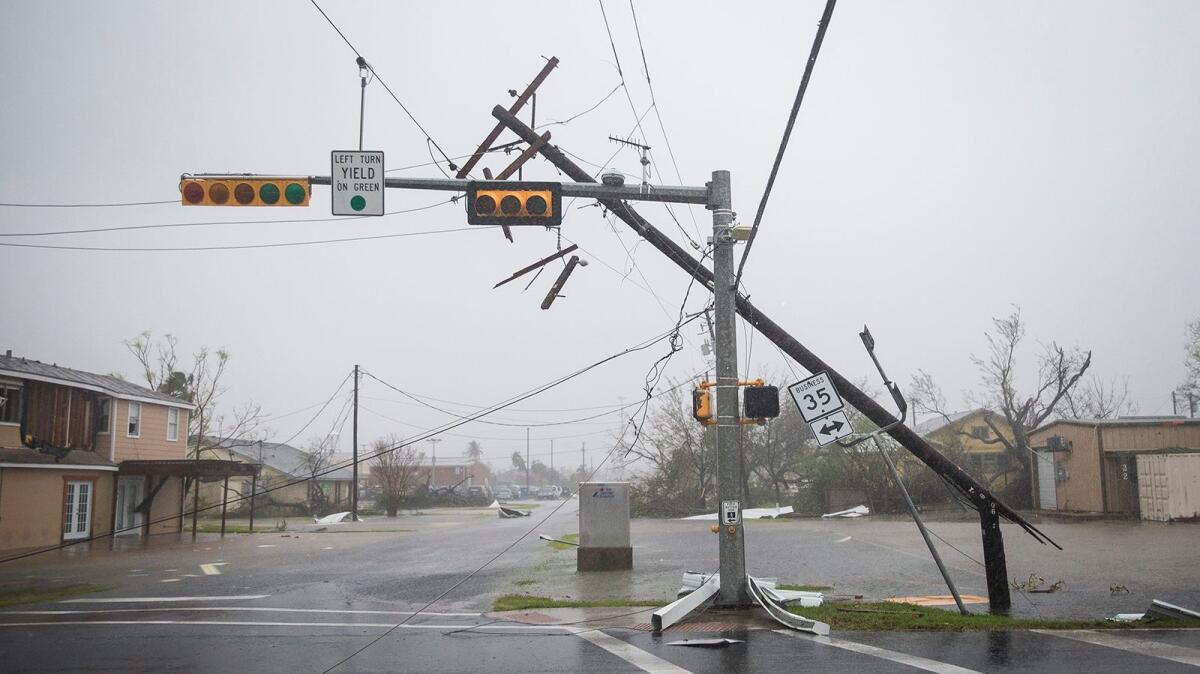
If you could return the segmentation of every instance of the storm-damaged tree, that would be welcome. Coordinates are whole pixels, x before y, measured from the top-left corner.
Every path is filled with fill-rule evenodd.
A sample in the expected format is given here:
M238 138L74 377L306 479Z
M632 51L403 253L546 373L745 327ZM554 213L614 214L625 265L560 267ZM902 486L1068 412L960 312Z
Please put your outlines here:
M314 437L309 440L305 449L301 451L301 458L299 470L307 479L307 505L310 514L324 515L326 508L330 505L321 479L329 468L334 449L328 437L324 438Z
M1037 359L1034 386L1026 392L1018 392L1017 352L1025 336L1025 327L1018 307L1004 318L993 318L993 331L985 334L989 347L986 357L970 357L981 375L981 389L973 398L975 404L989 411L983 418L995 437L977 440L986 444L1003 445L1010 472L1016 473L1004 495L1008 502L1019 507L1028 507L1031 502L1030 480L1033 451L1029 444L1028 435L1053 416L1063 411L1067 397L1080 381L1091 364L1091 352L1062 346L1055 342L1044 345ZM939 415L950 424L950 418L940 389L929 374L922 371L912 381L914 408ZM999 424L997 417L1002 418L1007 424Z
M1080 382L1064 396L1061 412L1064 417L1071 419L1112 419L1122 416L1137 414L1138 405L1129 398L1128 379L1104 379L1094 376L1089 376Z
M194 406L193 412L188 415L188 449L190 458L201 458L204 453L229 440L251 439L259 432L263 416L260 404L249 402L234 410L229 418L218 412L218 402L226 392L223 381L231 354L223 348L213 350L202 346L192 357L190 363L182 364L177 352L178 338L170 333L156 339L150 331L145 331L134 338L122 342L142 367L144 381L154 390L191 402Z
M412 488L417 484L418 470L424 455L416 450L415 446L394 435L390 435L376 440L372 446L373 458L370 463L370 480L379 491L379 495L376 500L376 507L383 509L388 517L396 517L399 509Z
M672 515L705 511L714 500L716 468L715 434L706 432L706 428L692 417L690 400L685 402L680 386L672 386L659 398L636 442L617 451L647 462L651 470L635 482L632 491L633 507L642 515Z
M1185 378L1176 393L1183 399L1182 408L1177 411L1187 416L1194 416L1196 412L1196 407L1200 402L1200 318L1187 324L1185 346Z
M464 452L464 456L470 463L475 464L482 463L483 451L482 445L478 441L472 440L468 442Z

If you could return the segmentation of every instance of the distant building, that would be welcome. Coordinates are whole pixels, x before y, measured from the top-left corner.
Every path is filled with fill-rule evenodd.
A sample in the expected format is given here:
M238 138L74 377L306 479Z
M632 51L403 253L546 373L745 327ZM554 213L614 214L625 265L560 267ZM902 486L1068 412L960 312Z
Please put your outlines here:
M1145 519L1187 519L1200 517L1200 421L1178 417L1125 417L1116 419L1060 420L1048 423L1029 434L1030 445L1037 456L1032 485L1038 507L1043 510L1139 515Z
M349 507L351 496L352 469L335 454L317 469L307 452L287 444L239 439L216 439L209 441L213 448L206 451L221 459L262 466L257 484L258 494L255 504L305 505L311 498L322 498L333 508ZM230 500L249 495L252 481L247 477L229 480ZM209 503L220 501L220 484L207 485L201 497Z
M1011 440L1012 436L1011 429L1004 416L984 408L937 416L917 424L913 430L941 449L954 448L961 450L962 468L991 489L1003 489L1014 476L1010 474L1010 463L1003 443L999 441L986 420L989 415L993 424Z

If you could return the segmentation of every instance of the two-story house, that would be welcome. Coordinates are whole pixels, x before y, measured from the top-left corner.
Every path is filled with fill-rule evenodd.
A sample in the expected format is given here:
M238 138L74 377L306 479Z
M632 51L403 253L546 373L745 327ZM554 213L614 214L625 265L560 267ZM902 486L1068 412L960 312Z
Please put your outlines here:
M221 461L187 461L188 419L194 408L190 402L111 376L91 373L13 356L10 351L0 357L0 550L32 549L120 534L136 536L183 531L186 489L196 481L217 479L246 471L243 463L234 468Z

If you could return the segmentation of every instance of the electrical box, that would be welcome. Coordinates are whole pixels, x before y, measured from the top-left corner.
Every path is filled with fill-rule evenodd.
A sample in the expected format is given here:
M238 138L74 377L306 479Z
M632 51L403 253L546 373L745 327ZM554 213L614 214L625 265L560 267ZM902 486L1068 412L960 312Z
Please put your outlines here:
M577 553L577 571L599 571L632 569L632 551L630 533L629 482L585 482L578 485L580 543Z

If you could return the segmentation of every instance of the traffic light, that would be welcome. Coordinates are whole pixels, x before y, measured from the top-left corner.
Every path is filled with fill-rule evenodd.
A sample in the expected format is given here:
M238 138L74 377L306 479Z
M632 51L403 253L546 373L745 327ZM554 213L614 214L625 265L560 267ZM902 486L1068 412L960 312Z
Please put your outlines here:
M295 177L253 178L237 176L208 176L204 177L183 177L180 183L181 205L220 206L308 206L311 195L311 183L308 177Z
M705 425L713 425L717 422L713 417L711 399L712 401L711 393L706 382L700 386L702 387L694 389L692 394L693 410L693 416L696 420Z
M743 392L743 417L754 419L776 418L780 415L779 392L776 386L748 386Z
M472 225L540 225L548 227L561 225L561 188L559 183L540 182L473 181L468 183L467 200L468 223Z

